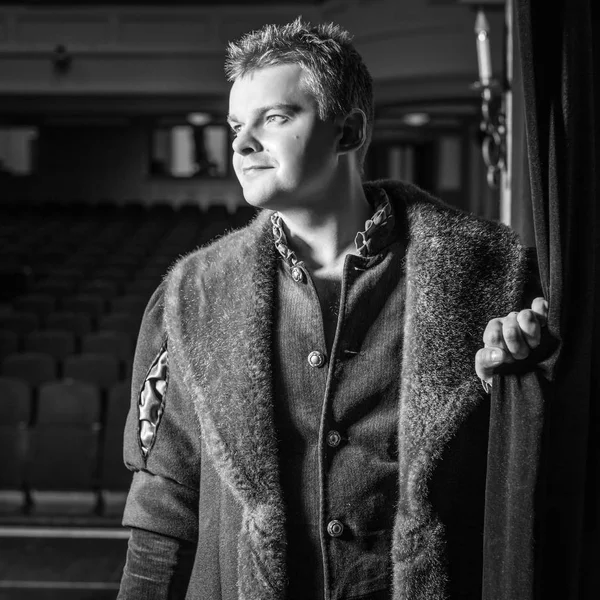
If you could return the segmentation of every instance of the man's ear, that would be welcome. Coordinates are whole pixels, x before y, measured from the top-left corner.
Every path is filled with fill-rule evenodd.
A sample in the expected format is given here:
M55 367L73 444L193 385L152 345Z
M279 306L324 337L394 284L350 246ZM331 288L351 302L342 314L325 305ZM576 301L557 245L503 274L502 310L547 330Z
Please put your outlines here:
M366 141L367 119L364 111L358 108L353 108L349 114L344 117L341 124L342 130L340 139L338 143L338 148L341 153L345 153L358 150Z

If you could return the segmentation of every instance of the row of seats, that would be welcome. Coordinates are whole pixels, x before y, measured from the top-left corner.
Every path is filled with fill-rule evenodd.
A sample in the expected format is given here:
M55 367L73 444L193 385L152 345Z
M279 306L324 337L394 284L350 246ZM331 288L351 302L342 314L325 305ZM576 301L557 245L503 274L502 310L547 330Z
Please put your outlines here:
M86 291L95 286L92 280L112 280L120 285L128 285L134 280L153 280L153 285L143 290L149 293L176 258L230 229L246 224L256 213L252 207L241 207L232 215L223 207L211 207L207 212L193 206L178 210L128 206L118 207L107 205L90 206L53 204L34 206L25 204L0 205L0 236L4 241L0 261L0 270L5 282L11 270L14 276L10 286L2 288L0 301L27 292L50 292L53 286L58 294ZM102 283L103 292L108 287Z
M36 403L31 387L21 380L2 376L0 380L0 389L2 396L3 419L0 428L3 447L4 466L0 473L1 488L22 488L26 485L39 489L91 489L95 486L110 489L125 489L131 476L122 464L122 435L129 404L130 391L128 381L111 386L105 398L98 387L82 381L66 380L48 382L39 387ZM108 436L112 439L117 436L117 443L104 444L101 453L99 445ZM14 438L18 443L7 443ZM65 460L54 460L64 456Z
M2 331L14 333L22 337L36 332L49 331L63 331L70 332L79 337L92 332L109 331L123 332L129 335L135 335L138 330L142 313L142 310L131 312L111 312L104 314L97 314L95 310L86 311L83 307L88 303L84 301L78 311L59 310L44 315L28 312L17 311L9 309L4 312L0 312L0 327Z
M129 405L129 381L112 385L105 396L97 386L81 381L69 380L53 381L40 385L35 395L30 386L18 379L0 376L0 393L3 417L0 427L0 448L4 466L0 473L0 496L16 499L11 503L5 503L10 511L30 511L44 504L44 497L56 498L57 494L62 494L68 504L75 495L86 498L88 511L111 513L114 509L114 503L106 502L106 498L118 496L123 501L131 479L131 473L123 466L122 451L122 439L125 420Z
M53 499L51 512L66 513L83 506L90 513L112 516L121 512L131 475L124 467L122 459L123 432L129 404L131 383L130 360L110 354L85 352L66 356L62 361L41 352L22 352L5 356L0 368L0 403L4 417L0 426L0 449L10 466L0 474L0 508L7 507L4 514L27 513L47 506L47 495ZM12 502L2 502L7 496Z
M116 243L106 246L106 240L99 241L86 241L85 244L93 244L91 248L85 248L83 240L80 246L53 251L50 242L42 249L21 249L20 244L6 247L3 261L5 265L14 267L27 266L36 284L37 291L42 291L44 279L57 279L69 285L69 293L75 291L93 291L98 286L102 292L104 287L97 285L96 280L111 282L115 288L128 283L133 279L158 279L178 255L195 247L193 236L187 233L174 245L163 248L159 255L144 247L157 241L150 241L135 252ZM109 293L114 290L106 289Z
M0 402L6 416L0 423L0 449L10 466L0 476L0 509L0 517L15 512L22 515L47 510L54 516L69 514L80 507L97 515L119 515L131 478L122 461L123 433L130 395L131 362L142 313L153 291L176 259L227 230L244 225L256 213L250 206L231 215L222 206L204 212L193 206L176 211L169 207L64 205L60 203L32 206L25 204L0 205L0 276L4 282L0 289Z
M87 295L78 295L67 305L48 312L36 311L27 311L11 308L0 313L0 318L5 325L3 329L14 330L25 333L38 329L60 328L60 322L64 314L84 314L89 317L89 321L93 329L101 328L106 329L114 328L110 322L114 320L118 321L121 316L137 317L141 316L150 296L146 297L136 306L131 306L119 310L110 308L105 308L103 300L97 296ZM130 324L124 321L123 324L129 332ZM12 321L14 316L18 324L13 326Z
M96 385L104 389L128 377L131 360L130 354L122 353L126 358L119 358L111 354L96 352L86 352L68 355L62 359L58 359L51 355L41 352L19 352L10 354L3 358L0 368L1 374L21 380L34 387L61 377L79 380Z
M97 280L90 286L79 293L65 295L40 292L24 294L15 298L12 303L15 311L33 313L43 323L48 315L59 310L69 312L85 312L96 317L108 312L141 314L145 307L149 296L145 293L133 293L119 294L117 290L117 284L108 280ZM154 279L152 285L156 284Z
M238 227L242 225L256 213L252 207L244 204L231 209L221 204L213 203L205 208L195 204L174 205L166 200L149 203L133 198L119 205L107 199L97 203L76 202L69 200L64 202L48 200L40 202L32 202L27 198L20 198L0 204L0 214L15 219L23 216L32 221L38 220L45 221L57 217L65 221L84 222L88 219L98 223L119 221L124 222L168 222L180 220L187 221L194 219L207 223L225 221L233 227Z
M50 356L57 361L63 361L70 355L78 353L99 353L108 354L120 360L125 361L129 360L132 356L134 336L124 331L112 330L103 330L92 332L87 330L79 335L74 331L66 328L61 329L35 330L29 333L21 334L16 331L5 329L0 330L0 361L12 354L17 354L25 352L42 353Z

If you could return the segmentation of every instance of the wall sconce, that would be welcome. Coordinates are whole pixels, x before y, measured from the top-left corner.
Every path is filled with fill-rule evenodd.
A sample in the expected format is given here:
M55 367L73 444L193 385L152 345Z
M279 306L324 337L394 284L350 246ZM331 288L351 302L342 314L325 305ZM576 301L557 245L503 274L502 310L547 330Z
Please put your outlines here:
M58 44L54 48L52 56L52 61L54 69L57 74L63 75L67 73L70 69L72 64L72 56L69 52L66 46L62 44Z
M472 85L473 89L480 90L482 118L480 125L480 130L482 134L482 150L483 158L487 168L487 180L490 187L496 190L499 186L502 170L506 169L506 119L501 86L498 81L492 78L491 55L489 33L489 24L483 10L480 8L477 12L475 27L479 80Z

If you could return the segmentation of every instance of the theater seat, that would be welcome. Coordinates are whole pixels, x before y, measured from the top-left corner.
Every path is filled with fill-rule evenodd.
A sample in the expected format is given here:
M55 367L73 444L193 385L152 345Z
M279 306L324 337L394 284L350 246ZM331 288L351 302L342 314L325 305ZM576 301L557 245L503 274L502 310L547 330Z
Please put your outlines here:
M115 357L108 354L98 353L83 353L69 356L65 359L63 371L65 378L69 378L93 384L107 391L111 386L119 381L119 361Z
M37 316L39 323L43 323L48 315L55 310L56 304L56 299L53 295L46 293L32 293L17 297L14 302L14 305L16 309L22 312L27 312L35 314Z
M82 353L98 353L111 355L124 362L130 359L133 352L131 336L126 332L112 331L101 331L89 333L82 337Z
M6 356L2 362L2 375L19 379L26 382L31 386L35 388L46 382L56 379L57 375L57 367L55 359L51 356L47 354L38 352L19 352Z
M134 314L117 312L105 315L99 322L98 329L103 330L109 330L123 332L137 337L137 335L141 321L141 313L136 315Z
M162 278L153 276L148 277L140 276L138 275L135 280L132 281L126 285L126 290L127 294L142 294L146 296L148 300L159 285Z
M39 325L39 319L34 313L19 311L13 311L0 314L0 330L5 331L12 331L20 335L24 335L37 329Z
M78 313L70 311L58 311L49 315L46 321L46 328L56 330L60 329L70 331L75 335L79 337L91 331L92 329L92 320L89 314L82 313Z
M53 381L42 385L39 390L39 400L37 420L35 428L37 429L49 426L69 426L78 425L88 428L93 425L96 430L100 422L100 392L99 387L91 383L66 378L59 381Z
M129 294L114 298L110 303L111 313L123 313L137 315L142 315L150 298L149 294L145 293L143 294Z
M130 382L120 382L110 389L104 432L100 477L100 484L103 501L103 511L106 516L117 516L122 514L128 489L131 483L132 473L124 466L123 457L123 434L130 403Z
M130 278L133 267L126 268L122 265L116 264L108 265L101 268L96 272L96 277L113 282L119 287L123 287ZM136 266L138 261L135 258Z
M41 352L53 356L56 360L61 361L75 352L75 344L76 340L73 332L65 330L44 330L33 332L25 336L24 345L26 351Z
M11 265L7 260L6 264L3 260L3 264L0 267L0 281L2 281L2 286L0 286L0 302L8 301L18 295L26 293L30 290L33 284L33 273L29 267L18 264Z
M19 334L13 331L0 330L0 361L6 357L7 355L15 353L19 350L20 338Z
M54 276L49 276L44 279L36 283L34 287L36 293L46 294L54 297L59 305L62 301L62 299L74 293L77 286L77 282L73 278Z
M69 266L65 265L57 265L53 267L51 278L58 278L67 279L73 282L79 282L83 275L82 270L76 267Z
M77 313L84 313L90 316L95 323L105 311L105 300L99 295L91 293L82 293L64 299L63 304L65 310Z
M25 381L10 377L0 376L0 413L2 417L0 420L0 425L28 425L31 413L31 400L32 396L31 387ZM4 473L4 468L8 466L4 462L3 469L0 469L0 478Z
M31 462L29 480L35 514L52 514L91 513L97 508L97 479L101 400L100 389L89 383L71 380L63 380L43 385L40 389L37 421L31 433Z
M107 279L94 279L82 285L82 293L101 297L105 304L117 295L120 291L120 287L117 282Z
M0 455L2 459L2 467L0 471L0 514L19 512L25 507L25 488L27 476L26 471L28 451L28 425L31 417L32 395L32 390L24 381L7 377L0 377L0 413L2 417L0 421Z

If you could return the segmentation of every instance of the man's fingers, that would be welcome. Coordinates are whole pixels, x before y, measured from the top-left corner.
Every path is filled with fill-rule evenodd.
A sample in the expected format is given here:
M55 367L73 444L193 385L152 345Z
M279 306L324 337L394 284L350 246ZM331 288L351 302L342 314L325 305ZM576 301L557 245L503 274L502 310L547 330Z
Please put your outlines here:
M548 311L548 302L542 297L538 297L533 300L531 307L531 310L535 312L537 316L541 326L545 326L547 321Z
M483 341L486 347L494 347L508 351L504 342L503 333L503 318L495 318L488 322L483 335Z
M530 309L525 309L519 312L513 312L504 317L490 320L487 325L483 335L484 348L480 349L475 356L475 369L479 378L490 384L495 371L500 365L509 363L526 358L530 354L531 350L538 347L541 341L542 328L546 325L548 313L548 303L542 296L534 299Z
M532 310L526 309L519 312L517 316L517 322L523 337L529 348L533 349L539 345L541 338L541 328L540 317Z
M512 362L512 360L503 349L495 347L486 347L478 350L475 357L475 369L479 378L489 383L491 383L494 371L496 367L504 362Z
M526 358L530 352L530 348L526 342L517 318L519 313L513 312L502 319L502 333L505 345L508 351L513 358L518 360Z

